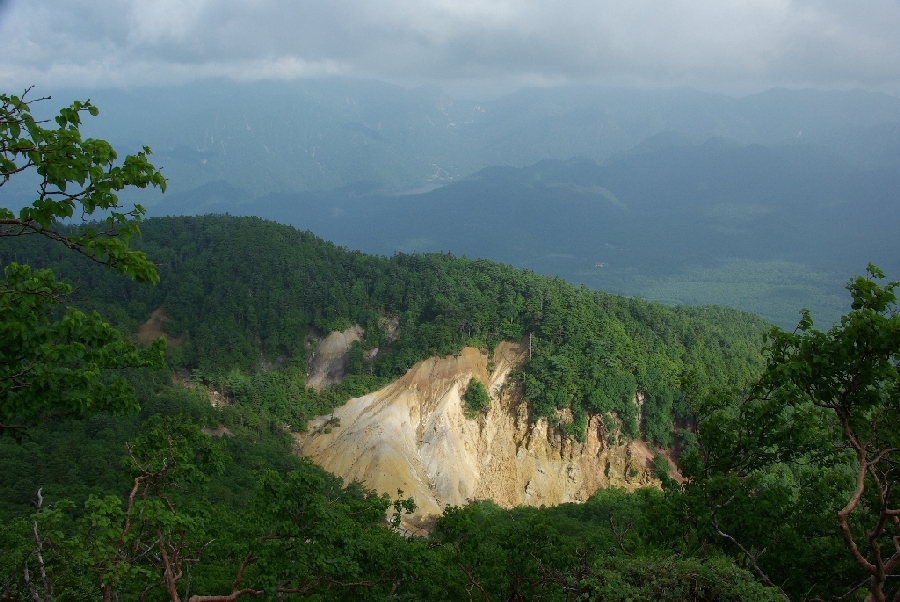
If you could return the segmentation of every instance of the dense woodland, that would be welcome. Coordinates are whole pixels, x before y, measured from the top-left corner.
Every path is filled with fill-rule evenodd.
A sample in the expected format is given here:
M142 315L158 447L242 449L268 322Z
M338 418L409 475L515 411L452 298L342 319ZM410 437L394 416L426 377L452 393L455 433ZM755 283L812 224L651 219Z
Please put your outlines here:
M388 259L351 252L292 228L252 218L208 217L151 219L142 224L143 237L134 245L158 265L161 283L153 288L137 284L37 238L0 247L0 259L50 268L63 279L74 283L82 307L96 310L130 333L158 307L164 307L166 333L182 341L170 352L169 365L174 369L187 369L206 382L301 430L312 415L326 413L332 405L400 376L416 362L431 356L451 354L468 345L491 350L500 340L531 336L533 354L520 375L536 416L555 417L556 410L571 409L576 418L570 433L582 436L587 413L614 413L624 421L624 433L635 438L642 428L653 441L664 447L672 444L671 420L688 418L679 391L681 378L689 372L698 383L736 386L748 382L763 364L759 352L766 323L753 315L717 307L673 307L601 293L485 260L474 261L446 255L398 255ZM371 365L358 364L339 390L317 395L306 391L303 380L310 336L347 328L354 323L364 326L363 350L379 349ZM647 397L643 425L638 425L633 397L639 388ZM392 318L398 325L390 340L386 331ZM263 363L280 367L262 371Z
M799 307L812 308L822 323L833 324L844 311L843 283L870 261L892 271L900 269L895 254L879 242L896 235L900 214L894 201L900 175L896 166L862 170L842 162L826 149L812 145L773 147L740 144L718 138L699 143L670 132L646 141L625 155L600 164L585 159L547 160L523 168L491 167L426 193L391 196L340 190L331 193L273 194L238 205L198 203L174 196L152 210L158 215L216 211L264 217L312 231L328 240L370 253L447 251L471 257L485 257L601 290L673 303L726 305L759 314L785 329L796 325Z
M241 599L385 600L884 600L895 594L900 555L897 493L900 410L900 325L895 288L875 266L848 284L852 304L839 325L822 333L806 312L794 332L771 329L759 318L719 307L677 308L604 294L495 263L443 255L398 255L389 259L347 251L312 235L262 220L221 216L140 221L143 209L122 210L117 189L166 185L143 151L119 161L108 143L79 137L80 114L97 114L90 103L76 103L57 117L58 129L45 128L30 117L28 102L0 94L0 185L30 167L43 179L36 202L17 213L0 208L0 254L5 268L0 301L0 600L153 600L219 602ZM549 508L502 509L486 501L446 510L426 537L411 536L398 527L415 500L368 491L360 483L345 483L291 453L290 430L303 430L306 419L399 376L416 361L474 345L490 352L500 340L530 336L533 355L517 375L533 418L544 417L573 439L583 436L587 415L600 413L619 435L677 449L682 480L673 480L659 462L661 489L598 491L588 502ZM305 389L305 361L319 336L354 324L366 329L362 343L351 352L351 374L338 386L318 393ZM172 346L135 344L137 327L161 307ZM109 213L103 222L60 225L76 209ZM485 398L474 388L466 400L474 421ZM207 392L222 390L231 403L214 409ZM647 397L641 421L632 402L637 391Z
M125 496L136 471L124 442L141 438L161 420L178 420L192 463L215 449L218 460L190 468L190 482L168 494L192 529L180 551L191 563L191 592L228 591L241 559L255 558L244 579L260 590L280 587L351 599L384 597L392 590L417 599L465 599L472 591L476 598L574 599L573 590L592 599L627 599L626 591L650 600L673 588L689 599L740 599L771 595L759 587L745 556L716 533L710 520L709 457L697 454L695 427L699 390L744 389L764 368L761 319L723 308L677 308L604 294L498 264L439 255L375 257L341 249L310 234L258 219L211 216L147 220L142 224L143 238L134 245L158 263L159 285L142 286L39 238L3 242L2 259L48 268L76 285L70 301L87 310L98 310L127 332L134 332L152 310L164 305L169 335L182 341L167 351L167 368L132 370L126 376L138 394L140 413L119 417L103 414L82 422L49 421L19 442L2 439L2 512L10 532L8 558L28 563L32 506L38 486L58 523L59 562L72 563L73 548L96 536L96 513L103 510L113 532L121 509L96 506ZM622 423L621 437L644 437L661 446L687 447L683 470L699 479L683 488L667 478L665 490L630 495L602 490L583 506L505 511L485 502L447 512L428 540L408 539L381 526L391 500L339 481L291 455L287 426L301 430L308 418L388 381L425 356L458 352L464 344L489 348L504 338L519 338L533 332L533 356L519 375L534 416L557 417L556 409L571 408L575 422L559 425L572 437L582 436L586 415L601 412ZM829 512L839 475L777 469L754 485L771 491L770 507L721 509L719 514L740 541L764 548L774 532L783 539L758 560L768 575L793 596L837 592L856 570L845 554ZM372 363L359 362L343 384L317 394L303 385L309 338L356 323L366 327L363 349L380 348ZM263 562L266 538L286 516L312 516L327 511L330 515L295 523L294 545L325 528L328 539L299 573L280 568L291 579L270 581L274 567ZM123 573L119 591L135 596L152 582L152 557L143 571ZM235 436L213 441L197 435L197 428L223 425ZM221 409L210 408L206 387L222 389L233 402ZM643 424L638 424L632 399L637 389L647 394ZM59 579L75 579L89 591L88 567ZM275 493L289 497L281 518L273 513ZM393 341L387 335L385 317L400 318ZM802 494L816 512L786 503ZM10 588L19 580L13 563L6 578ZM346 584L366 582L364 593ZM299 486L310 499L297 500ZM181 483L174 474L165 487Z

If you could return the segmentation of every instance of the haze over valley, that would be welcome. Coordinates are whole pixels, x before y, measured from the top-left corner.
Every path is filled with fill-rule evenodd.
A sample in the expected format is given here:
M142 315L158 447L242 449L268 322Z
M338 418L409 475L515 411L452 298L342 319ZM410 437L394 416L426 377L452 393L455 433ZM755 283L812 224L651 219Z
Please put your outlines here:
M825 326L844 311L844 283L871 261L889 271L900 269L891 241L898 233L897 175L900 171L900 99L882 93L776 89L739 98L687 89L647 90L583 87L528 89L485 102L458 100L434 87L408 89L371 80L327 79L295 82L203 82L175 88L100 91L92 96L105 117L86 124L89 132L133 151L148 143L170 184L166 195L131 194L154 215L221 213L260 216L308 230L349 248L390 256L396 252L442 252L493 259L597 289L676 304L720 304L754 312L787 329L795 325L804 306Z

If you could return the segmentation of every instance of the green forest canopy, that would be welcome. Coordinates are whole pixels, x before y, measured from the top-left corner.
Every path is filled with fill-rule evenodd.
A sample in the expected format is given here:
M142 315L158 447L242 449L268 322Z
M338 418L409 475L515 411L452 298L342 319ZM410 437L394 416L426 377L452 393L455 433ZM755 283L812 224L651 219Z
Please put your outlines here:
M879 483L896 471L896 420L870 422L871 409L892 418L897 412L897 365L900 325L892 283L881 289L872 277L852 282L853 311L829 333L816 332L806 318L796 333L772 332L764 376L745 392L702 395L691 402L698 415L698 444L688 449L681 467L688 480L681 484L665 478L663 490L647 489L630 494L614 489L597 491L587 503L547 508L501 509L486 501L446 510L428 538L407 538L382 526L385 509L408 510L408 506L341 481L291 454L290 438L278 421L240 403L212 409L203 390L172 383L172 372L135 371L128 375L140 397L141 416L100 416L66 423L53 420L30 432L26 444L0 439L0 590L7 599L35 600L25 585L44 568L55 599L96 599L98 591L109 598L163 600L167 574L171 577L167 601L179 600L196 591L194 602L292 594L326 600L381 600L391 596L420 600L483 599L691 600L862 599L869 593L883 593L896 566L877 568L879 551L891 552L891 531L883 519L896 506L896 492L884 492ZM862 562L854 562L839 534L835 514L856 488L864 495L847 517L851 537L868 541ZM866 477L866 465L853 466L854 450L833 423L848 409L845 431L858 442L854 429L875 433L863 453L879 469ZM231 430L219 440L201 436L197 426L218 424ZM134 504L122 498L132 485L149 493ZM29 504L40 485L45 498L36 513ZM167 555L137 554L150 542ZM835 403L850 385L850 405ZM124 518L129 509L135 521L130 531ZM130 438L124 463L115 462ZM810 370L809 355L822 359ZM42 544L43 565L34 552ZM861 377L867 386L852 390Z
M2 180L33 167L45 181L32 208L3 213L4 287L4 414L21 437L0 439L0 598L17 600L158 599L220 602L250 596L344 599L495 599L688 600L849 599L886 600L900 557L897 545L896 473L900 325L895 288L875 266L849 283L852 310L829 332L815 331L807 311L794 333L770 330L760 377L754 378L753 351L745 364L732 365L754 330L704 330L704 319L571 287L494 264L440 256L369 258L324 245L331 253L298 253L319 267L294 274L296 263L273 270L254 264L193 263L211 248L232 248L272 262L284 256L248 252L269 247L269 237L233 244L261 224L277 237L277 225L215 218L194 233L196 244L178 262L192 269L210 268L213 281L189 271L168 274L176 285L194 276L194 301L214 317L177 310L173 333L186 342L169 355L169 369L141 358L99 314L59 307L62 300L76 301L49 269L33 270L19 261L48 266L92 287L79 304L109 310L131 331L157 302L162 309L177 286L157 297L110 285L96 267L114 267L138 281L157 281L157 271L142 252L127 246L143 209L122 214L115 192L125 185L165 184L143 155L125 158L123 174L108 143L79 137L79 112L97 113L88 103L75 103L56 118L59 130L44 130L29 117L27 101L1 96ZM690 394L694 432L685 441L681 484L662 474L663 491L599 491L584 505L502 511L488 502L446 509L429 538L405 538L384 524L386 510L393 528L414 505L399 492L396 500L344 482L293 456L284 419L300 418L398 375L418 358L471 344L491 350L500 339L525 334L538 341L519 376L535 415L549 416L566 407L576 418L565 430L578 438L587 411L616 412L628 436L638 435L632 399L638 389L646 396L645 430L661 444L686 405L676 395ZM338 328L353 320L367 327L367 339L353 349L351 378L320 396L304 389L304 341L273 339L278 321L290 316L307 330ZM186 367L225 387L237 402L214 410L203 389L175 381L172 369ZM54 218L70 215L80 205L89 216L97 208L112 210L106 230L61 228ZM50 388L66 393L69 382L89 385L58 412L56 395L38 386L47 368ZM45 246L50 239L93 260L94 271ZM217 355L203 329L246 345ZM325 283L327 309L296 300ZM205 288L230 275L248 278L230 287ZM129 407L139 397L142 416L114 416ZM91 406L97 387L113 392L99 407ZM470 405L484 405L486 393L470 388ZM283 314L272 319L271 299L281 299ZM384 319L399 324L399 337L390 336ZM381 351L367 366L362 348ZM161 361L164 344L156 341L150 351ZM734 563L753 569L763 587ZM114 462L126 437L126 458ZM86 331L71 327L91 319ZM208 293L224 293L207 304ZM72 181L85 188L66 191Z
M295 426L348 397L350 392L313 400L303 385L305 342L312 329L322 334L358 323L365 328L364 349L379 349L373 362L344 385L358 395L404 373L413 364L430 356L456 353L466 344L491 350L499 341L532 335L532 356L519 375L535 416L555 417L557 409L570 408L576 420L571 433L580 435L589 413L616 413L623 420L625 435L638 436L637 409L632 402L637 389L646 395L643 427L651 439L664 446L671 442L672 419L678 408L680 379L690 372L693 381L731 386L747 382L761 366L760 346L767 324L756 316L720 307L674 307L606 294L490 261L459 258L447 254L397 255L389 259L352 252L292 228L254 218L208 216L151 219L142 222L143 237L134 244L157 264L161 283L150 289L86 264L81 258L36 240L0 246L0 259L51 268L61 277L77 283L78 304L99 313L131 333L161 305L167 317L162 328L182 341L169 357L172 367L192 369L214 384L231 385L231 393L270 391L267 409ZM389 339L384 318L397 318L400 327ZM262 374L261 357L284 368Z

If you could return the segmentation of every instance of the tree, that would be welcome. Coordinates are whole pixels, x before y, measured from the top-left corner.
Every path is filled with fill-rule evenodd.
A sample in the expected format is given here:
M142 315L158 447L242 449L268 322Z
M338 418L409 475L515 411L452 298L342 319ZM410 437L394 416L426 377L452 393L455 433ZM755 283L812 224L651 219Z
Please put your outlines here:
M708 523L724 542L734 546L769 584L777 580L798 592L824 588L815 582L803 586L803 560L826 566L846 579L844 591L821 592L841 600L867 585L869 600L886 601L889 577L900 575L900 497L895 487L900 479L900 317L895 290L899 282L877 283L885 274L870 264L865 277L856 277L847 285L852 297L851 311L827 332L817 331L807 310L794 333L773 329L768 337L766 370L749 394L735 402L727 396L709 397L699 407L700 450L684 462L685 473L693 480L687 491L708 502ZM767 569L762 555L768 549L770 562Z
M36 235L55 241L92 261L107 266L140 282L154 284L159 278L153 263L142 253L129 247L145 209L138 205L126 212L116 194L128 186L165 188L164 176L148 162L149 147L117 164L117 155L109 143L80 136L81 113L97 116L99 110L89 102L77 101L60 111L52 128L32 117L31 106L39 100L26 100L30 88L20 97L0 93L0 188L14 177L33 177L36 183L36 199L17 213L0 207L0 239ZM148 349L139 350L95 313L88 315L69 306L60 317L59 306L73 287L56 281L50 270L36 270L12 262L4 268L5 281L0 282L0 422L0 433L14 432L34 426L50 418L86 417L101 411L120 413L136 409L134 392L124 379L111 377L107 371L127 367L161 365L164 342L158 341ZM61 223L74 218L81 221L79 226ZM104 215L102 221L89 222L95 214Z
M465 413L468 418L475 418L479 412L490 407L491 399L484 385L477 379L472 377L463 396L463 400L465 405Z

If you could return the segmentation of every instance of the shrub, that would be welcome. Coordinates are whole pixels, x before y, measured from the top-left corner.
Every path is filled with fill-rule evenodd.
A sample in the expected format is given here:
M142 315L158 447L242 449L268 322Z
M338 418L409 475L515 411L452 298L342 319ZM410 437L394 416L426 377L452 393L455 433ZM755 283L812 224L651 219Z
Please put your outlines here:
M490 406L490 396L482 383L473 377L470 380L467 388L463 396L466 414L468 418L472 419L480 412Z

